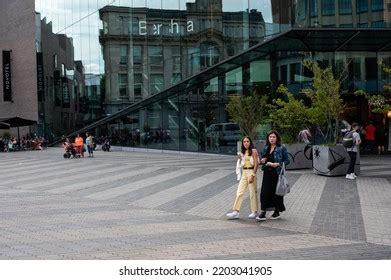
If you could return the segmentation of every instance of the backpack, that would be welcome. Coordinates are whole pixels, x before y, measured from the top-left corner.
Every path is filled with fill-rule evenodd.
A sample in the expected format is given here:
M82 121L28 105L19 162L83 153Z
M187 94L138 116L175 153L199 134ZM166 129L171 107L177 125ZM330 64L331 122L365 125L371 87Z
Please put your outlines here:
M346 148L352 148L354 146L353 135L353 131L349 131L347 132L346 132L342 140L342 145Z

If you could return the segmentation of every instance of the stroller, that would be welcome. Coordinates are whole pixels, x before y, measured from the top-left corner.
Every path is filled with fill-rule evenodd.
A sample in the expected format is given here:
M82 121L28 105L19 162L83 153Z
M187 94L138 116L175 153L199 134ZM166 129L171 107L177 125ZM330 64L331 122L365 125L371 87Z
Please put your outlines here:
M104 143L102 145L102 150L106 152L106 151L109 152L111 147L110 144L110 143L109 139L105 139Z
M66 158L79 158L80 156L79 152L78 154L73 144L69 143L70 144L64 143L65 154L64 152L63 157Z

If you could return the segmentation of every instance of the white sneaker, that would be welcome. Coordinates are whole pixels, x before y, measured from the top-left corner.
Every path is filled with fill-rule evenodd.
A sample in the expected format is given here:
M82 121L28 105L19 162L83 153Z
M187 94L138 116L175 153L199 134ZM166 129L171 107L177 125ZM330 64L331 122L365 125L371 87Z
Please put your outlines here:
M248 218L251 219L255 219L257 216L257 212L251 212L253 213L249 214Z
M234 211L230 213L228 213L225 215L229 218L227 219L239 219L239 213L238 211Z
M359 177L354 173L351 173L351 175L355 178Z
M348 174L344 177L347 179L355 180L354 179L356 178L350 174Z

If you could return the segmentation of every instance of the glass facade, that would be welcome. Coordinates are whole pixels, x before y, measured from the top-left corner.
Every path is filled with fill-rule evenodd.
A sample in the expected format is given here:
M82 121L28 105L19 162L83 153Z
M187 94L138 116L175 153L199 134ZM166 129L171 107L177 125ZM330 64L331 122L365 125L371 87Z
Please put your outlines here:
M346 14L351 14L352 12L352 1L350 0L339 0L339 4L338 2L339 8L339 14L343 15Z
M388 58L388 53L370 52L293 52L286 43L287 49L278 51L271 47L255 55L250 52L239 60L233 59L239 54L244 54L254 46L272 39L291 28L354 27L389 27L389 19L380 8L382 1L372 1L370 9L380 11L365 14L365 1L316 0L71 0L36 0L37 27L40 31L36 40L37 53L43 57L44 80L45 84L44 97L40 101L40 115L39 128L51 140L96 123L88 128L98 138L110 137L113 145L159 149L219 153L236 153L236 140L241 139L241 133L237 125L231 122L224 108L232 95L245 95L254 92L273 98L276 86L283 81L293 92L298 92L308 81L302 62L304 57L309 56L350 74L344 82L344 91L351 93L353 89L365 89L370 92L381 91L380 67L376 62L380 57Z

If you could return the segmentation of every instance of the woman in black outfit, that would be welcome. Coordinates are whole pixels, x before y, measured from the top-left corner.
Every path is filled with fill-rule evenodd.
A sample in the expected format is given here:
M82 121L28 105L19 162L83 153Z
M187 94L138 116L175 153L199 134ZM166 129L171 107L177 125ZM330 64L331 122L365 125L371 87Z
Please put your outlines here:
M282 164L288 165L289 163L288 154L286 148L281 145L281 138L277 131L273 130L267 134L266 143L262 153L261 165L263 163L263 179L260 198L261 206L261 213L256 219L260 221L266 220L266 211L272 208L274 209L274 214L269 218L276 219L280 218L280 212L286 211L283 201L283 196L279 196L275 194L278 179L278 175L281 171Z

